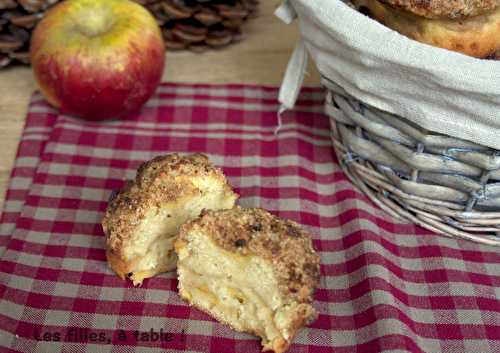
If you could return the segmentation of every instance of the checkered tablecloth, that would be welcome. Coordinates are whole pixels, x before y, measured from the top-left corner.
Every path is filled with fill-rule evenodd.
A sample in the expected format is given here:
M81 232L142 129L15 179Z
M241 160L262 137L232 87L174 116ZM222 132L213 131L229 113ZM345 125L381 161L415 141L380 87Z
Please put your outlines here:
M500 353L500 249L433 235L417 226L397 222L375 207L349 183L340 170L331 146L328 119L321 113L323 97L321 89L304 89L295 111L284 113L280 135L274 135L277 107L277 88L233 85L220 86L163 84L140 114L121 121L89 123L58 114L36 93L32 99L7 195L0 230L0 352L229 352L248 353L261 351L259 341L252 336L235 332L201 312L186 305L177 295L175 274L171 273L147 280L139 289L117 278L106 265L103 234L100 223L110 193L132 177L140 163L157 155L173 152L203 152L222 168L241 197L241 206L263 207L278 215L298 221L313 234L315 247L321 255L321 283L313 303L321 315L312 325L298 334L290 352L453 352Z

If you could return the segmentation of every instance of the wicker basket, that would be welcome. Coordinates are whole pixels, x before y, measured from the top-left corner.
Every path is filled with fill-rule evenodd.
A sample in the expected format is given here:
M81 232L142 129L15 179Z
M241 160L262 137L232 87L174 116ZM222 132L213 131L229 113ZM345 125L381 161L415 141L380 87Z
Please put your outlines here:
M491 245L500 245L500 151L448 136L431 133L402 118L367 106L348 94L339 86L324 77L323 84L328 90L325 110L331 122L333 144L343 170L350 180L368 196L373 202L396 218L402 218L438 233L448 236L454 236Z
M495 75L500 72L500 62L483 61L416 42L400 35L354 10L342 0L284 0L276 15L286 23L298 20L301 36L287 67L280 93L281 111L293 108L306 71L308 56L312 58L323 78L322 82L328 91L325 110L331 121L332 141L342 168L351 181L376 204L394 217L409 221L446 236L470 240L485 244L500 246L500 131L500 84Z

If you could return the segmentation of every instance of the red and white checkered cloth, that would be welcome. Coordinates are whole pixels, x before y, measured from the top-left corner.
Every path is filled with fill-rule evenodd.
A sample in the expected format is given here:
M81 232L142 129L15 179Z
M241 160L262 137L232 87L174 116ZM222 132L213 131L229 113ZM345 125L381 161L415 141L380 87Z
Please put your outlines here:
M278 137L273 134L278 106L276 88L234 85L217 86L164 84L139 115L124 121L91 123L56 114L37 93L33 97L5 203L0 232L0 352L227 352L250 353L260 351L259 341L252 336L235 332L181 301L177 294L175 274L169 273L147 280L140 289L118 279L106 265L103 234L100 223L110 193L132 177L140 163L156 155L174 152L203 152L221 167L241 196L240 205L263 207L278 215L300 222L313 234L315 247L321 253L321 283L314 303L320 314L318 320L299 333L289 352L451 352L500 353L500 249L433 235L416 226L396 222L374 206L350 184L339 168L331 146L328 120L322 113L323 94L321 89L304 89L295 111L286 113Z

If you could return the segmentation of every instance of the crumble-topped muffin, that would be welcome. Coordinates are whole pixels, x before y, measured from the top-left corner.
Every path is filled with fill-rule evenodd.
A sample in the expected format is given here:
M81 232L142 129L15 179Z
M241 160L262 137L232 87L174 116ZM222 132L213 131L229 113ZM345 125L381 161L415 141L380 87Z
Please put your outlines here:
M229 325L237 331L252 333L261 337L264 350L273 350L278 353L283 352L288 348L298 330L314 320L317 315L312 305L313 292L319 283L319 267L320 259L313 247L311 237L295 222L280 219L261 209L246 209L235 206L232 210L204 211L198 219L189 222L182 226L174 248L179 256L178 269L179 290L181 297L189 303L213 316L218 320Z
M491 11L497 9L500 5L500 0L381 0L381 2L385 3L395 8L406 10L418 16L429 18L438 18L442 19L447 18L453 19L477 16Z
M213 166L205 155L198 154L183 156L171 154L157 157L141 165L134 181L130 181L109 203L102 225L106 235L107 259L112 269L123 279L130 278L135 285L140 285L143 280L159 273L175 269L177 258L173 246L180 226L185 222L198 216L203 209L223 209L233 207L238 195L233 192L221 170Z

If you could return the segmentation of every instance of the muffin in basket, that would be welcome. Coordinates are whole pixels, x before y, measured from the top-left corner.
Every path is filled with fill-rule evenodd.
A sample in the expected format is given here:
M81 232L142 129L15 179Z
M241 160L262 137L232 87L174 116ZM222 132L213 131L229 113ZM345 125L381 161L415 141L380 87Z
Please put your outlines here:
M187 156L173 154L154 158L140 166L134 181L129 182L109 203L102 225L106 236L108 264L123 279L130 278L135 285L140 285L143 280L159 273L175 269L177 258L173 246L180 226L188 220L196 218L203 209L223 209L233 207L238 195L233 192L221 170L213 166L205 155L197 154Z
M495 58L496 54L500 49L500 0L429 0L425 1L403 0L351 0L354 6L360 11L366 14L390 28L410 38L420 42L458 52L478 58Z
M298 330L315 319L317 314L312 305L312 295L319 282L319 257L313 249L311 237L294 222L280 219L261 209L247 209L236 207L230 210L210 211L203 212L199 218L182 226L175 248L179 258L178 267L179 293L184 300L238 331L252 333L261 337L264 350L273 350L278 353L284 352L289 346Z

